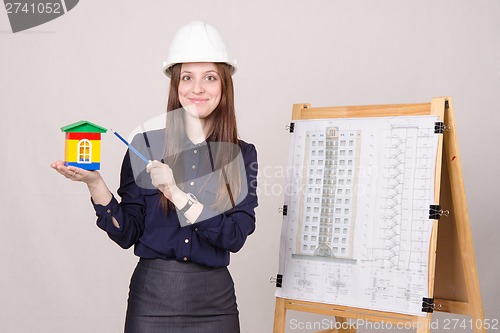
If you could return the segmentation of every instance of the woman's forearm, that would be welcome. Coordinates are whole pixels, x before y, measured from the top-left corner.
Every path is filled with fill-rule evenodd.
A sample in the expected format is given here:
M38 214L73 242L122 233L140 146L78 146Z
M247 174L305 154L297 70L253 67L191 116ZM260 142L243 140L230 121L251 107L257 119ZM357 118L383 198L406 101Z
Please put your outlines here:
M113 196L101 176L99 175L97 179L91 182L86 183L94 203L105 206L111 202ZM117 228L121 227L117 220L112 216L112 221L113 225Z
M104 206L110 204L112 197L112 195L110 191L100 175L97 179L91 182L87 183L88 188L91 196L95 204L99 204Z

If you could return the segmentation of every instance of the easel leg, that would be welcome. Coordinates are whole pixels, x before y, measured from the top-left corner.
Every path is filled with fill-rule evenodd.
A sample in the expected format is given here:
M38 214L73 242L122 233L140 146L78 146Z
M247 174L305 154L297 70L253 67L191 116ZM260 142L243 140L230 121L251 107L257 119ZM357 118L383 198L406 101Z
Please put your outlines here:
M285 333L286 318L285 299L277 297L276 296L275 313L274 324L273 333Z
M349 323L346 318L342 317L336 317L336 321L339 327L340 327L338 330L339 333L356 333L356 329L352 326Z
M427 317L419 317L417 321L417 326L416 333L429 333L430 331L430 323L432 318L431 314L428 314Z
M474 324L474 333L485 333L486 329L483 324L485 319L475 257L466 198L460 156L456 134L456 126L454 116L453 107L450 99L448 111L445 114L445 121L450 127L445 140L445 157L447 161L451 190L451 196L457 231L460 251L468 299L470 307L470 315Z
M326 330L317 332L315 333L356 333L356 328L350 324L349 323L346 318L342 317L336 317L338 316L335 317L336 323L336 328Z

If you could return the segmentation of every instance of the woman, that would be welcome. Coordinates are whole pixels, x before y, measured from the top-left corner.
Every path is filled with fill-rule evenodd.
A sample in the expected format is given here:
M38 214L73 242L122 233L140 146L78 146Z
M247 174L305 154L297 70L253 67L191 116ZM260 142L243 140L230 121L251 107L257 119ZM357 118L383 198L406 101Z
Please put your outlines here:
M146 168L135 163L135 155L127 151L122 166L119 194L121 198L120 204L108 189L99 173L65 165L60 160L51 166L66 178L87 183L98 218L97 225L124 249L134 245L134 252L140 259L131 279L125 328L125 332L226 333L239 332L239 322L233 281L227 269L229 253L238 251L255 228L257 160L255 147L238 139L234 109L232 76L236 68L230 60L218 33L213 26L200 22L193 22L179 30L172 43L164 71L171 79L167 111L167 130L144 133L145 140L134 140L132 144L146 155L150 154L151 160ZM154 159L154 145L160 142L166 144L161 158Z

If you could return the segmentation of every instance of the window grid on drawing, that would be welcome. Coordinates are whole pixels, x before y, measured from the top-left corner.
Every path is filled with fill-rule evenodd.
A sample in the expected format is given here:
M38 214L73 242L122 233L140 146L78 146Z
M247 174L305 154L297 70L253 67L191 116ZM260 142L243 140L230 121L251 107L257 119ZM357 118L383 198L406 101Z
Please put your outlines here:
M339 131L336 127L327 128L325 132L319 131L308 132L306 148L308 152L308 159L309 171L305 180L309 185L305 194L304 206L305 212L305 226L301 229L305 237L301 237L303 244L299 249L303 249L303 254L326 256L333 255L347 258L352 255L349 235L351 226L351 210L353 202L350 198L356 160L354 152L357 146L356 131Z

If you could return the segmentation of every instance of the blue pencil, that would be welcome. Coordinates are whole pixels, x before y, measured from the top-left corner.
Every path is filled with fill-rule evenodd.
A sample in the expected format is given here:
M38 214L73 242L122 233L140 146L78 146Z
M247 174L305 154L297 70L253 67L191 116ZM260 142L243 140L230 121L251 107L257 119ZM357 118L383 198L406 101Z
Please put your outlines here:
M119 134L111 129L110 129L122 142L126 144L129 148L130 149L147 164L149 164L149 160L144 157L140 152L131 145Z

